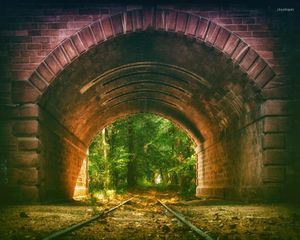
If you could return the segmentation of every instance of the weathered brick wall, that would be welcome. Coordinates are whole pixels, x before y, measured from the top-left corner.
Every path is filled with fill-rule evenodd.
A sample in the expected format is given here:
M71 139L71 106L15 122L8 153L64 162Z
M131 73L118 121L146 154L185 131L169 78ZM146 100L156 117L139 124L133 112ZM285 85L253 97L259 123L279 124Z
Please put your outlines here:
M1 179L5 184L4 190L1 195L2 198L8 195L13 197L13 199L20 199L27 201L36 200L38 197L38 193L36 185L38 184L38 167L39 163L38 154L39 149L38 130L38 110L36 105L27 105L23 106L6 106L6 108L2 108L1 129L0 137L1 147L1 160L6 166L1 174Z
M206 173L197 172L203 175L203 183L200 185L204 186L198 190L200 195L214 196L218 197L235 199L233 198L253 199L269 199L272 197L276 196L270 187L263 183L269 182L274 183L281 183L283 179L283 175L279 176L279 178L271 179L265 172L263 156L264 152L262 148L262 139L261 135L262 129L262 121L257 121L252 124L236 131L228 131L221 137L219 141L203 149L203 165L202 172ZM282 185L278 184L277 187L277 191L280 191Z
M123 7L111 5L100 7L102 5L86 7L82 6L62 8L27 6L17 8L13 6L2 9L6 11L1 14L1 51L3 78L15 81L28 80L33 71L50 52L63 40L94 21L123 11L142 8L142 6L127 6ZM210 6L186 7L166 6L162 5L157 8L167 8L189 12L201 16L205 17L222 26L239 36L261 56L265 59L272 68L280 74L282 71L282 66L279 62L283 50L275 33L268 27L270 20L267 15L265 9L249 9L242 6L230 7ZM8 83L3 82L1 88L4 94L1 96L10 102L10 87ZM270 9L271 13L277 10Z
M164 27L165 21L175 23L168 26L179 34L192 38L195 30L193 23L199 21L183 13L167 15L162 9L173 9L208 18L211 22L201 19L201 26L206 26L207 30L203 29L198 32L205 32L205 43L224 53L256 84L258 94L263 96L260 102L255 101L256 96L251 95L245 96L249 102L243 108L252 108L251 104L258 105L255 116L251 115L252 109L248 109L249 117L229 124L211 139L206 139L204 146L204 160L205 178L201 179L203 190L211 188L210 195L220 188L226 188L230 185L234 185L234 195L244 187L249 189L257 183L257 177L260 177L261 185L279 190L284 186L297 186L299 170L299 153L295 144L297 124L297 118L293 116L299 99L296 75L290 68L295 57L287 51L289 45L285 39L287 34L281 32L282 27L289 28L288 20L273 8L221 5L162 5L156 7L155 27L161 31ZM74 187L74 179L62 179L64 171L75 171L68 176L75 176L80 168L78 163L84 159L83 153L75 154L80 153L64 140L68 133L59 134L52 131L46 116L43 120L39 119L37 100L60 71L75 58L81 55L82 51L88 51L94 43L89 36L94 35L96 42L101 35L97 30L97 23L91 26L92 34L88 27L67 41L46 60L46 64L40 64L62 41L95 21L125 11L142 8L142 6L108 5L84 5L76 4L72 6L36 5L25 4L17 7L12 5L2 8L0 19L0 101L1 107L0 126L1 166L7 166L2 168L2 183L8 181L11 189L20 195L15 198L36 199L43 184L48 184L50 190L54 186L46 175L50 176L59 174L60 183L65 182L63 194L71 195L69 185ZM126 31L118 22L118 17L104 22L107 37L112 37L112 32ZM135 27L145 24L149 12L137 11L130 17ZM213 124L221 124L224 118L225 104L218 100L218 112L209 113L219 121ZM66 165L52 166L49 159L55 156ZM69 160L77 162L76 168L68 168ZM251 197L251 191L245 192L243 196ZM143 18L145 22L138 22L139 17ZM197 36L197 41L202 42L201 36ZM222 138L222 131L228 133ZM44 169L49 169L48 173L43 173ZM227 194L224 189L221 195ZM253 171L260 168L261 172ZM70 142L76 142L72 137ZM176 19L170 20L174 15Z

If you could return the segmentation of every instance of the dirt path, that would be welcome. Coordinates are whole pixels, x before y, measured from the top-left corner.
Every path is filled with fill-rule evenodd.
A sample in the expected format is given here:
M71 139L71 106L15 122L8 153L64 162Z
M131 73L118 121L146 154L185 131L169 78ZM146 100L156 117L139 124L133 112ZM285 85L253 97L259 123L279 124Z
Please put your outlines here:
M99 220L63 238L64 239L171 239L196 239L192 233L171 216L155 201L157 197L176 210L184 214L187 219L216 239L222 240L231 239L256 240L254 239L300 240L300 207L278 204L274 205L268 204L245 204L215 200L198 200L184 201L173 193L161 193L153 192L127 194L109 199L103 199L95 203L94 201L76 202L64 204L12 206L0 209L0 240L41 239L53 232L91 217L95 214L106 209L110 208L131 197L136 196L131 203L123 206L111 214L104 220Z

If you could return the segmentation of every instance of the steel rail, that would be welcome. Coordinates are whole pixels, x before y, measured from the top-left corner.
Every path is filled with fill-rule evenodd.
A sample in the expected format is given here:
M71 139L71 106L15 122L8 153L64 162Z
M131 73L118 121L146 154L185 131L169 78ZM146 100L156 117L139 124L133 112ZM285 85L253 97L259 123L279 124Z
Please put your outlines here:
M59 230L48 236L42 239L44 240L48 240L55 239L64 235L80 228L100 218L113 211L130 201L132 198L129 199L108 210L96 215L93 217L89 219L78 223L70 226L61 230Z
M193 231L203 238L203 239L208 240L213 240L213 238L212 238L204 232L185 219L184 217L180 215L176 212L163 203L159 200L157 199L158 202L171 213L179 220L186 225Z

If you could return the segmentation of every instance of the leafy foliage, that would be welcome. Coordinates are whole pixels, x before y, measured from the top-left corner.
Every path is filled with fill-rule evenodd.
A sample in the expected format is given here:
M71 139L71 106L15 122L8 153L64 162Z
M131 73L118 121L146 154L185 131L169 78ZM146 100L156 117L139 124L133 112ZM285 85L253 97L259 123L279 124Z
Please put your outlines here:
M162 188L172 187L178 189L185 194L194 193L195 187L195 168L196 162L193 144L186 134L175 126L169 121L156 115L148 114L138 114L118 120L104 130L104 133L98 135L90 146L89 153L89 163L90 191L95 191L111 189L122 190L128 188L132 188L150 186L156 186Z

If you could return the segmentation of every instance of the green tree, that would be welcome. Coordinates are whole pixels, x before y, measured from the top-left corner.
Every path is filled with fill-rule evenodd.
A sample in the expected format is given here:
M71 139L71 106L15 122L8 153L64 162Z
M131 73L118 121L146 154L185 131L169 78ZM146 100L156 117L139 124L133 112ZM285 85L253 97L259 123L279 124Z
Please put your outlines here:
M105 190L109 188L119 189L139 187L144 184L151 185L155 185L155 181L160 178L160 184L177 186L182 192L187 193L194 190L195 182L195 165L196 163L193 144L186 134L169 121L153 114L138 114L118 120L101 132L90 146L89 161L89 169L91 190Z

